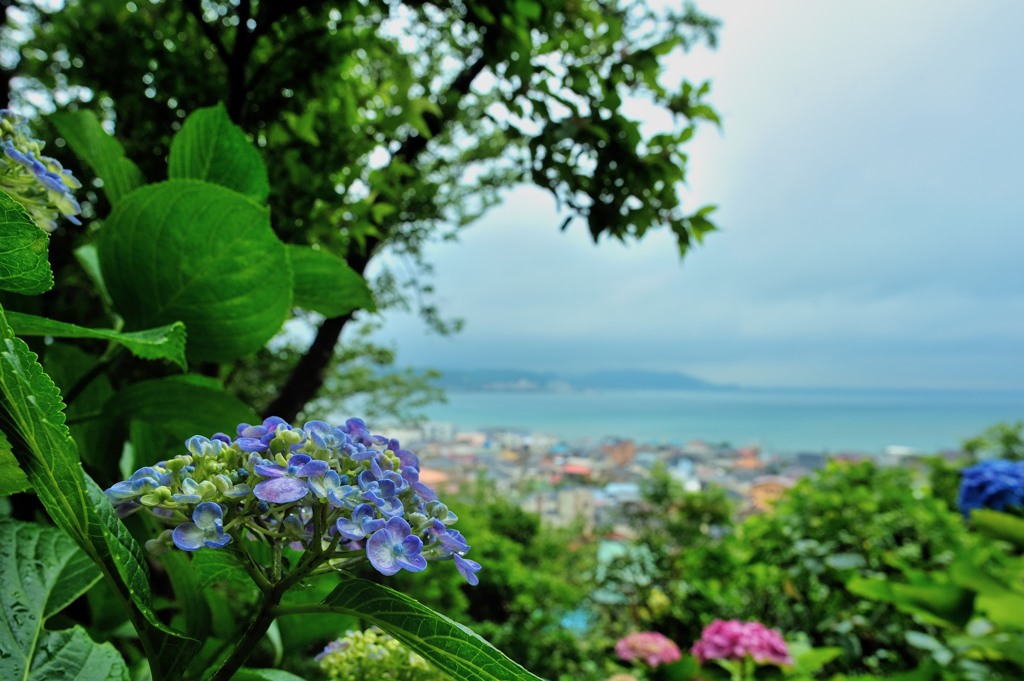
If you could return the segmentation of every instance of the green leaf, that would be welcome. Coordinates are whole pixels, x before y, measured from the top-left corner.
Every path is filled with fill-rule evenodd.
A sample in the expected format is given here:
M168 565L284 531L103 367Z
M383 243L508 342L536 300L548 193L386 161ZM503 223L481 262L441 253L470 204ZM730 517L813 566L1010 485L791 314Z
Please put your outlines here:
M303 677L297 676L287 671L275 669L256 669L242 668L232 677L232 681L304 681Z
M252 589L254 583L247 573L239 557L230 550L218 550L216 551L198 551L193 554L191 563L193 570L198 577L201 590L205 591L212 585L222 582L227 582L243 589Z
M220 387L194 381L196 376L187 375L140 382L125 387L109 399L103 409L104 417L121 422L130 422L131 440L134 451L133 470L166 458L171 453L184 453L183 444L186 439L197 434L211 435L221 431L232 432L239 423L258 423L260 418L253 410Z
M179 446L189 437L196 434L212 434L219 431L232 431L241 422L255 423L259 420L254 411L232 395L219 389L193 383L184 377L172 377L139 382L127 386L116 393L104 406L105 416L127 420L139 420L160 425L166 430L172 433Z
M282 112L282 118L288 128L295 136L311 145L316 147L320 146L320 140L315 129L317 111L310 107L305 109L300 116L292 112Z
M298 245L287 245L287 251L293 273L294 303L297 307L321 313L329 317L339 316L357 309L376 310L371 292L364 278L339 258L327 251Z
M53 114L49 118L75 154L85 162L103 182L103 190L112 206L118 203L122 197L144 183L144 177L136 164L126 157L124 150L118 141L106 133L93 111L80 110L72 112L61 112Z
M0 649L6 654L0 655L0 678L33 681L74 678L83 681L128 680L128 671L123 659L112 645L93 642L82 627L76 626L70 630L48 631L43 628L46 620L64 608L90 588L100 577L100 573L86 556L59 530L28 523L0 521L0 594L6 625L0 628Z
M812 648L805 645L792 644L789 649L794 660L795 670L810 677L825 665L842 655L844 649L837 647L830 647Z
M204 640L210 635L211 620L209 607L200 584L200 576L186 553L179 551L168 551L160 557L174 592L184 623L183 628L187 634L199 640ZM147 524L152 527L155 534L160 532L151 516Z
M432 610L403 594L387 587L341 572L342 583L322 602L332 611L359 616L364 621L378 626L427 660L435 667L462 681L540 680L466 627Z
M135 330L183 321L189 333L187 356L192 361L230 361L257 351L280 329L291 307L291 274L286 250L271 228L268 209L227 188L194 180L174 180L139 188L117 206L104 225L99 245L100 265L115 307Z
M971 525L984 535L1009 542L1020 548L1024 548L1024 519L1000 512L988 509L976 509L971 512L970 521Z
M18 336L47 336L67 338L92 338L109 340L119 343L135 355L143 359L167 359L187 371L185 349L186 335L185 326L180 322L136 332L120 332L112 330L87 328L42 317L14 312L7 312L7 320Z
M964 636L950 637L947 641L951 647L958 648L973 649L988 657L1004 658L1013 662L1019 666L1024 668L1024 636L1004 636L983 635L979 636Z
M98 252L95 244L90 243L82 246L74 250L74 256L95 286L97 291L103 300L108 310L113 309L113 304L108 291L99 265Z
M49 235L35 224L20 203L0 190L0 289L27 295L33 295L45 292L53 287L53 275L49 265L48 256Z
M973 593L956 585L935 583L925 584L908 584L889 582L879 579L871 579L856 577L846 583L847 589L856 595L875 600L892 604L901 610L917 615L928 623L963 628L969 620L973 611Z
M5 496L30 489L32 485L19 466L12 452L10 444L4 434L0 430L0 496Z
M87 383L79 393L74 402L66 406L65 410L71 435L77 444L80 457L85 464L96 470L115 472L121 456L123 441L121 424L111 419L96 416L98 406L104 404L115 392L108 376L102 373ZM43 362L44 369L64 395L96 368L100 361L100 357L88 353L76 346L60 342L46 344Z
M231 121L223 104L219 102L217 106L195 110L186 120L172 141L169 156L168 178L173 179L198 179L227 187L261 202L266 200L270 191L268 175L258 150L250 144L242 130Z
M82 470L76 446L65 427L63 408L59 392L24 342L15 337L0 308L0 426L11 443L14 456L32 484L41 502L54 522L69 535L101 569L129 614L144 646L156 679L161 679L189 660L197 643L162 624L152 610L148 571L141 549L118 518L109 501L97 485Z

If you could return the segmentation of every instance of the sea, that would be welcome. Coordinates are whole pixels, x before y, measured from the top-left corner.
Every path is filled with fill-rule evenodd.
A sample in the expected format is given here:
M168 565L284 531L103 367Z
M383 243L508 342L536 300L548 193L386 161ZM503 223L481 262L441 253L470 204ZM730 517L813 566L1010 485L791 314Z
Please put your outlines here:
M759 445L763 451L778 453L816 452L882 454L894 448L927 453L958 449L963 441L997 422L1024 420L1024 391L861 390L857 389L740 389L729 390L548 392L448 392L448 403L432 405L423 410L430 421L454 423L461 432L500 428L547 434L569 441L623 438L649 444L683 444L695 439L738 446Z

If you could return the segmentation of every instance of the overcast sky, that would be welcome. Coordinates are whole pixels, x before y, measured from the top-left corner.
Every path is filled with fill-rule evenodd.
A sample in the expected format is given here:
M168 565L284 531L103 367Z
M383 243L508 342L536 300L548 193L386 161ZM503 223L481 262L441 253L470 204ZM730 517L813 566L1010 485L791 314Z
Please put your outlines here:
M720 229L680 261L669 233L650 234L641 244L592 243L582 223L560 234L561 217L549 196L528 187L511 192L505 203L463 233L462 241L431 246L427 256L436 266L437 301L445 315L465 317L467 329L452 338L434 336L413 316L388 313L380 338L398 344L400 365L447 368L515 368L572 372L610 367L682 371L712 381L764 386L1024 388L1024 39L1024 1L742 1L701 4L724 21L718 51L698 50L673 63L673 73L713 81L712 101L723 117L723 130L705 127L690 146L691 163L686 194L692 209L714 202Z

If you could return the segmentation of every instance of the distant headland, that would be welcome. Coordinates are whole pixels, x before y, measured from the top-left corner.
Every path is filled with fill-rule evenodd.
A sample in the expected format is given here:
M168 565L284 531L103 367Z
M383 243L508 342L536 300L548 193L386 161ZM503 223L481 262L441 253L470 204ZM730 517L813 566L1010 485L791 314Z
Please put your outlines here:
M442 369L441 387L450 391L473 392L560 392L626 390L733 390L737 386L712 383L683 373L625 369L615 370L604 370L575 374L565 374L553 372L536 372L514 369Z

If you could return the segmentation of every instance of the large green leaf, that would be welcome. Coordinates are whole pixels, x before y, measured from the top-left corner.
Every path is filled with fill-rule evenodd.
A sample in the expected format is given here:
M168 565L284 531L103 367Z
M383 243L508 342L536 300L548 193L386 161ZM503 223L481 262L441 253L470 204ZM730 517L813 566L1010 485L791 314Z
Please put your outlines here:
M288 245L287 250L293 272L294 304L304 309L318 312L329 317L340 316L357 309L376 310L372 294L364 278L339 258L327 251L299 245Z
M1013 543L1019 548L1024 548L1024 519L1009 514L987 509L976 509L971 512L970 521L971 525L985 535Z
M18 465L6 436L0 430L0 496L6 496L31 488L31 484L28 479Z
M118 391L104 407L105 415L115 418L138 420L154 423L173 433L179 444L192 435L199 434L210 435L219 431L234 432L234 427L243 422L253 423L258 421L258 417L253 410L231 394L219 389L191 382L184 377L171 377L132 384Z
M0 308L0 427L11 442L14 455L50 516L58 526L71 536L108 578L129 614L147 652L155 679L163 679L187 662L197 643L162 624L153 612L147 567L140 548L119 519L104 493L82 470L75 443L70 437L64 422L63 406L59 392L24 342L15 337Z
M268 175L258 150L250 144L242 130L231 121L223 104L196 110L188 117L172 141L169 156L168 178L173 179L197 179L224 186L262 202L266 200L270 191Z
M0 521L0 601L5 616L0 632L0 678L30 681L46 681L52 679L77 679L81 681L114 681L128 678L128 671L123 660L111 644L96 644L79 625L69 630L48 631L43 628L46 620L84 593L100 578L100 573L88 558L59 530L28 523Z
M285 248L271 228L268 209L233 191L213 184L192 180L174 180L139 188L121 202L106 220L99 244L101 269L115 306L134 330L182 321L189 332L187 355L194 361L229 361L256 351L280 329L290 310L292 293L290 268Z
M40 294L53 287L53 275L49 265L48 256L49 235L34 224L22 205L4 192L0 190L0 289L28 295Z
M134 189L144 183L144 177L136 164L126 157L120 143L106 132L93 112L85 110L70 112L61 112L53 114L49 118L70 147L94 172L103 182L103 190L112 206Z
M185 326L180 322L145 330L133 332L120 332L112 330L87 328L38 316L12 312L7 312L8 322L18 336L47 336L67 338L90 338L110 340L119 343L136 356L145 359L163 359L171 361L186 370L185 350L186 336Z
M119 391L103 406L104 417L123 422L130 422L131 439L135 455L133 469L149 465L178 453L184 453L183 444L186 439L197 434L209 436L216 432L232 432L239 423L256 423L259 419L253 410L220 387L194 382L195 377L190 375L145 381L130 385Z
M540 677L534 675L507 657L482 638L464 626L436 612L405 595L387 587L342 572L342 582L322 603L332 611L354 615L371 624L375 624L427 660L435 667L462 681L540 681Z
M973 610L973 593L954 584L947 583L907 584L866 578L856 577L845 584L853 594L873 600L889 603L906 612L917 615L932 624L963 628L971 617Z

